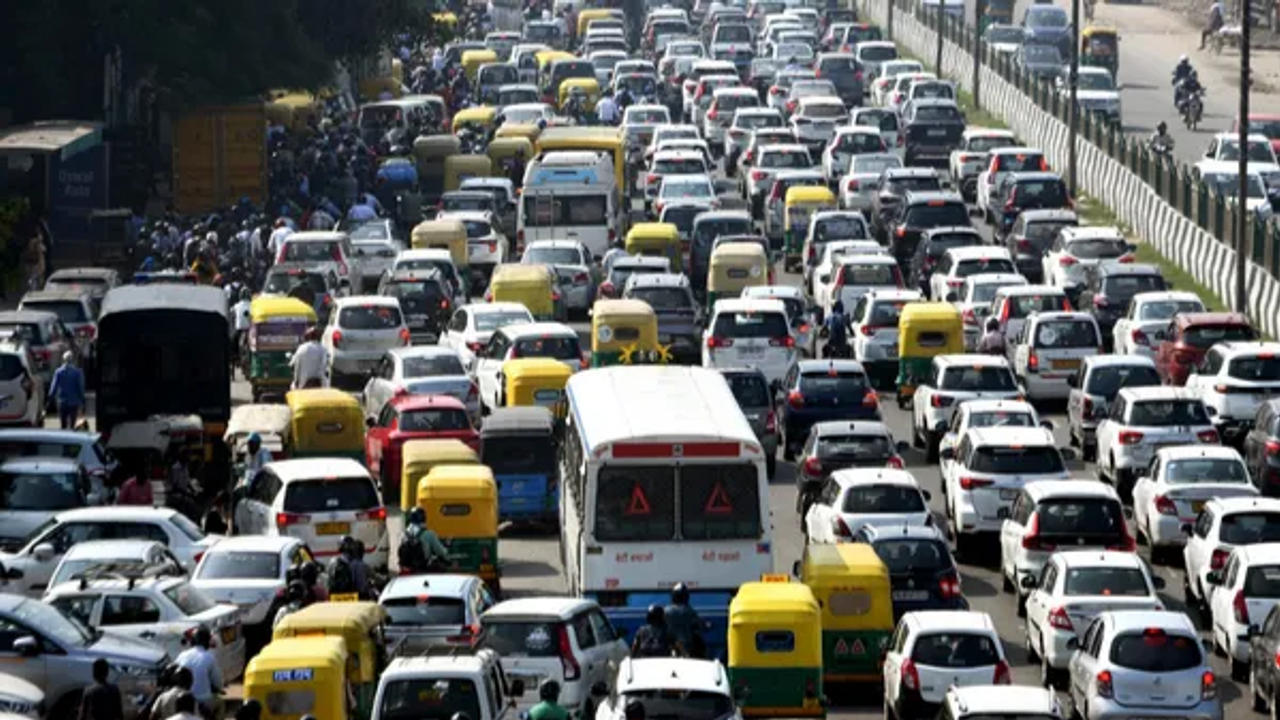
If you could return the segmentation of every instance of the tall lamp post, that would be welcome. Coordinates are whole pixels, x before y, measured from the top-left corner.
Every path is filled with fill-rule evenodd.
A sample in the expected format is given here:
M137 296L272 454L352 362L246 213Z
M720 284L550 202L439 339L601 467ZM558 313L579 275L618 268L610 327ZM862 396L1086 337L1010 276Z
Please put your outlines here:
M981 76L980 67L982 56L982 22L985 11L985 0L976 0L975 7L972 71L972 102L975 109L980 106L980 80Z
M1248 196L1248 129L1250 81L1251 0L1239 0L1242 30L1240 44L1241 62L1239 84L1238 147L1240 148L1238 169L1239 183L1236 205L1237 220L1236 224L1235 291L1235 311L1242 313L1247 312L1247 291L1245 254L1248 246L1249 214L1246 200Z
M946 13L944 11L945 0L938 0L936 20L936 47L935 70L937 77L941 79L944 77L942 68L944 40L945 20Z
M1068 187L1070 196L1074 198L1077 194L1077 158L1078 110L1077 101L1079 58L1079 28L1080 0L1072 0L1072 26L1070 55L1071 59L1069 74L1069 133L1068 162Z

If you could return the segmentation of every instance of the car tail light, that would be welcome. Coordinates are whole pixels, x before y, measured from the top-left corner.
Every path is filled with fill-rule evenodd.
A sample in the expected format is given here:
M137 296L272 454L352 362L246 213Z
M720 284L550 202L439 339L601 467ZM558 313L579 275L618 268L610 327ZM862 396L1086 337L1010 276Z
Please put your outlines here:
M757 169L751 171L751 180L757 182L764 180L767 174L762 170Z
M1033 351L1028 354L1027 370L1031 373L1038 373L1039 369L1039 362L1038 355Z
M87 324L76 328L74 332L79 337L92 340L96 334L96 326Z
M770 87L769 92L770 95L778 95L782 94L782 89L776 85Z
M276 524L278 528L285 528L289 526L309 522L311 516L284 512L278 512L276 515Z
M1213 550L1210 559L1210 570L1221 570L1225 565L1226 561L1230 554L1230 550L1225 548L1220 547Z
M1135 257L1130 254L1125 254L1116 259L1118 263L1126 264L1135 263Z
M787 399L788 404L793 408L799 409L804 406L804 398L801 392L797 390L793 390L788 394Z
M1219 442L1219 437L1217 432L1214 428L1197 432L1197 438L1200 442L1210 444L1215 444Z
M1248 607L1243 590L1238 590L1233 597L1232 607L1235 621L1240 624L1246 626L1249 624L1249 618Z
M963 278L950 278L946 280L947 287L955 288L963 286L964 282Z
M880 329L880 326L868 325L860 325L859 330L860 334L867 337L871 337L875 335L876 331Z
M1140 443L1144 434L1138 431L1127 430L1125 431L1121 431L1118 435L1118 441L1120 445L1134 445Z
M599 289L601 294L607 297L612 297L615 292L615 287L612 282L608 281L602 282Z
M584 351L581 355L579 359L579 363L580 369L584 370L590 368L590 356L588 352Z
M1093 417L1094 409L1094 401L1090 398L1086 397L1083 399L1082 412L1083 417L1087 419Z
M966 308L962 314L963 323L967 325L978 325L976 314L973 308Z
M936 393L931 395L930 402L931 406L936 408L949 407L954 402L954 398Z
M789 113L793 112L797 106L797 102L795 100L791 100L786 103L785 109Z
M743 154L742 158L742 162L749 165L753 160L754 154L754 150L748 150ZM753 178L754 179L760 179L758 178Z
M733 343L733 340L729 338L725 338L714 336L709 336L707 340L707 347L710 349L725 348L732 347Z
M1146 346L1150 346L1150 341L1145 332L1139 329L1134 329L1131 333L1131 338L1134 343Z
M1062 267L1069 267L1074 265L1078 262L1074 257L1064 255L1058 258L1058 264Z
M1109 307L1109 299L1104 295L1096 295L1093 299L1093 303L1096 308L1100 308Z
M1177 515L1176 505L1173 500L1166 495L1157 495L1154 502L1157 512L1162 515L1175 516Z
M1009 666L1006 661L1002 659L996 663L993 679L993 684L1000 685L1004 685L1011 684L1011 675Z
M558 626L558 647L565 681L570 681L577 680L581 674L581 669L573 653L566 626L562 624Z
M467 342L466 345L468 349L474 353L480 352L484 347L482 343L478 342Z
M1012 197L1004 204L1003 208L1004 212L1009 213L1015 211L1015 199L1016 198Z
M896 237L901 238L905 237L906 230L905 226L900 226L896 228L895 233Z
M846 184L845 188L846 192L855 192L859 190L860 186L860 182L856 179L850 179Z
M1269 455L1280 455L1280 441L1272 439L1274 440L1267 440L1264 447L1265 453Z
M873 408L878 406L878 396L874 390L868 390L862 401L862 406Z
M793 348L795 345L795 340L793 336L788 335L783 337L771 338L769 341L769 345L773 347L778 347Z
M1016 241L1018 251L1023 252L1032 252L1033 250L1032 244L1029 239L1021 238Z
M1137 548L1137 542L1135 537L1129 533L1127 526L1121 524L1120 528L1121 536L1120 540L1113 544L1107 546L1108 550L1124 552L1136 552Z
M193 557L193 566L198 565L204 556L206 551L200 551L195 553Z
M773 410L769 410L766 416L765 423L765 431L769 433L775 433L777 428L776 423L776 414Z
M462 625L457 635L446 636L445 641L452 644L470 645L472 641L476 639L478 628L472 625Z
M1216 675L1211 671L1206 670L1202 675L1201 682L1201 700L1211 700L1216 698Z
M918 671L913 661L907 658L902 664L900 670L900 683L902 687L912 691L918 692L920 688L920 679Z
M651 185L657 182L660 176L654 173L650 173L646 175L646 184Z
M855 80L862 81L864 76L863 71L859 69L859 70L855 71L854 76Z
M896 138L895 146L902 147L904 144L904 138L900 133Z
M385 522L387 516L387 511L385 506L357 513L357 520Z
M341 348L341 345L343 341L343 333L339 330L335 329L331 335L331 341L334 348L337 349Z
M406 328L402 327L399 332L399 337L402 343L402 345L407 346L411 344L411 335L410 331Z
M958 598L962 596L960 580L956 574L950 572L943 575L939 581L939 594L945 599L951 599Z
M853 533L842 517L838 516L832 520L832 533L838 538L852 539Z
M959 479L960 487L965 490L973 490L978 488L992 486L995 480L991 479L970 477L971 476L964 476Z
M1095 692L1100 698L1111 699L1114 695L1112 680L1112 674L1106 670L1102 670L1095 677Z

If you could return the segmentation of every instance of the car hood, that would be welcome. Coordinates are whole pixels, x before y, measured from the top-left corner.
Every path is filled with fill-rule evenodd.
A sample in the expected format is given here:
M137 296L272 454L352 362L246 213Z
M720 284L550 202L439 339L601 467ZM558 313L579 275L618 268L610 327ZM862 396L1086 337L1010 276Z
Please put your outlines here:
M92 652L109 660L122 661L150 667L154 667L166 660L166 652L158 646L145 641L139 640L105 631L97 641L89 647Z

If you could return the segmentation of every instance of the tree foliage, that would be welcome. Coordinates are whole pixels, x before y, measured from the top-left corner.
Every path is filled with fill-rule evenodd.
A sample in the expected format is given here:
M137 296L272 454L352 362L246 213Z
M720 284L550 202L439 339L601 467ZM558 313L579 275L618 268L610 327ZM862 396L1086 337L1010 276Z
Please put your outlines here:
M330 80L335 60L366 56L386 44L400 30L423 26L427 9L421 0L37 0L8 4L11 33L0 47L0 105L11 106L17 120L57 117L95 118L101 115L104 54L118 47L124 62L126 84L146 79L183 104L203 104L239 100L275 87L318 88Z

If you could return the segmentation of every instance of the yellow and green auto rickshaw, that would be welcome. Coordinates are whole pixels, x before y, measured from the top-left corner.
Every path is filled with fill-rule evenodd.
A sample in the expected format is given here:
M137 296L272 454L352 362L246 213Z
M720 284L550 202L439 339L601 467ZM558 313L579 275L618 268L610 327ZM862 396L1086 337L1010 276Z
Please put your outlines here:
M811 589L821 608L822 643L824 679L825 683L871 682L880 680L881 657L895 626L889 571L871 545L863 543L836 544L810 544L805 549L803 559L795 564L800 581Z
M469 264L466 226L459 220L448 218L444 219L423 221L415 225L411 233L411 248L416 249L438 248L448 250L451 258L465 285Z
M417 503L426 513L426 525L436 533L449 552L449 571L474 574L484 580L496 595L500 589L498 542L498 510L496 481L490 467L480 464L436 465L418 484Z
M620 15L621 11L616 8L584 8L578 12L577 19L576 36L580 39L585 35L588 28L593 20L610 18L623 19Z
M451 129L456 134L465 127L469 127L482 136L487 136L494 126L496 115L496 107L489 105L482 105L465 108L457 111L453 116Z
M706 292L706 308L709 314L714 308L715 301L719 299L739 297L744 288L769 284L771 275L769 258L765 250L758 242L727 242L718 246L712 251L709 262Z
M665 364L671 361L670 347L660 345L658 338L658 326L656 313L648 303L635 299L602 299L595 302L591 310L592 324L592 367L602 367L620 364Z
M625 238L625 252L629 255L639 255L668 258L671 264L671 271L678 273L683 272L683 249L678 228L674 223L652 222L639 222L632 225Z
M523 304L537 320L559 320L556 316L557 303L555 297L556 291L551 268L547 265L535 264L504 263L495 267L485 294L486 300L490 302L515 302Z
M1118 77L1118 72L1120 52L1119 47L1120 37L1116 28L1093 25L1088 25L1081 32L1080 63L1084 65L1105 67L1110 71L1113 81Z
M342 638L348 655L347 680L355 695L357 717L370 717L380 674L387 662L383 629L386 616L384 609L376 602L331 597L331 601L314 603L286 616L273 630L273 641L294 638L321 636Z
M963 319L958 309L950 303L938 302L915 302L904 305L899 316L898 351L897 401L900 408L905 408L914 394L916 386L930 373L933 357L945 354L964 353Z
M499 59L495 51L488 49L476 49L463 51L460 57L460 62L470 82L476 83L479 69L482 65L492 63L497 63Z
M363 463L365 459L364 446L365 422L360 405L352 394L331 388L310 388L289 391L285 396L285 402L291 412L294 457L348 457Z
M304 334L317 323L317 314L310 305L294 297L260 296L250 303L250 328L244 339L246 344L242 369L250 381L253 400L256 404L266 395L282 395L292 385L293 371L290 361L293 353L302 342Z
M419 187L423 196L423 204L431 204L437 202L443 190L445 173L444 169L446 158L461 153L461 141L457 136L450 134L435 134L416 138L413 142L413 153L419 177Z
M507 359L503 364L501 374L504 381L503 401L507 407L538 406L548 408L557 419L563 419L566 412L564 389L573 372L569 366L557 359L545 357Z
M273 640L248 662L243 677L243 698L257 700L262 706L261 720L297 720L307 713L318 720L348 720L356 716L350 711L354 703L347 668L347 649L343 638L323 635Z
M400 507L406 512L417 505L417 494L420 481L427 476L434 467L442 465L479 464L479 456L476 450L455 438L447 439L413 439L405 442L401 451L401 488Z
M490 157L486 154L456 154L446 158L444 166L444 182L443 187L446 192L458 190L464 180L475 177L490 177L493 173L493 166Z
M728 650L728 676L743 717L825 717L821 615L818 602L809 586L780 577L766 576L765 581L743 583L729 605Z
M601 91L599 83L595 78L571 77L563 80L560 84L557 96L557 109L563 112L566 108L569 98L574 94L582 95L582 110L587 113L594 113L597 104L601 96Z
M784 268L789 272L799 269L803 247L808 231L810 220L815 213L827 210L834 210L838 208L835 196L830 189L824 186L795 186L786 190L784 209Z

